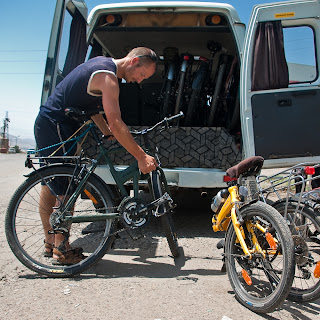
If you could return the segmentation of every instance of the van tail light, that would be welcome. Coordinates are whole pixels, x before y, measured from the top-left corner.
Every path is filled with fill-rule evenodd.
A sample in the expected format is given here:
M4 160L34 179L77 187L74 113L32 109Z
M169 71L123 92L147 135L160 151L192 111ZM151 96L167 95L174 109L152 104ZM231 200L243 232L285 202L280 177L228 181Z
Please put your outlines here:
M212 14L210 15L208 15L205 19L205 21L206 25L210 26L219 25L221 24L222 19L220 15Z
M102 17L99 22L99 26L119 26L121 24L122 20L122 16L119 14L109 14Z

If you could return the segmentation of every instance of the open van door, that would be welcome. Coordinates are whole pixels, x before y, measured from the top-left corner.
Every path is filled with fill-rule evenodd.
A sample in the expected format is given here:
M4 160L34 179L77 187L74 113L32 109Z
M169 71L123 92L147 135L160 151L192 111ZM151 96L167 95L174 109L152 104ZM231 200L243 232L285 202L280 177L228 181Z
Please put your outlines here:
M87 49L86 34L86 28L87 8L85 2L81 0L57 0L56 5L49 44L46 64L43 85L41 104L44 104L54 88L72 69L84 61Z
M243 140L245 156L260 155L266 159L266 166L285 166L307 161L320 161L320 148L319 144L320 130L320 90L319 86L320 32L320 3L316 0L283 2L254 6L246 34L241 69L241 115Z

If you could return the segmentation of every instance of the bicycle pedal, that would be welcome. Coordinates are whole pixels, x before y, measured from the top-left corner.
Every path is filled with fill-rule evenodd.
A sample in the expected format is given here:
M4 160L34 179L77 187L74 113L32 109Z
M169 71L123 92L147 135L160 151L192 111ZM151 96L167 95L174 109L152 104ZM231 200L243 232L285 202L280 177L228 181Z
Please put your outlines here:
M225 245L225 239L221 239L217 244L217 246L216 244L217 249L223 249Z
M169 210L162 213L156 212L154 212L154 216L157 218L162 216L171 211Z
M226 273L226 265L224 261L220 271L222 273Z

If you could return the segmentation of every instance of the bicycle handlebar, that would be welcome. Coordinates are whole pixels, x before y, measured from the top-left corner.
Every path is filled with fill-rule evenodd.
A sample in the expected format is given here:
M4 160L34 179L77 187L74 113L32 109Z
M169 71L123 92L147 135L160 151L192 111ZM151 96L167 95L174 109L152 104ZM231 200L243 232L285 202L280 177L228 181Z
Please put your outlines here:
M180 113L177 114L170 117L166 117L162 120L153 126L149 128L141 130L142 131L130 131L131 134L136 136L141 135L143 135L147 133L152 131L158 127L164 124L165 127L169 127L169 123L176 119L184 116L183 112L181 110Z
M166 117L162 120L153 126L149 128L141 130L142 131L130 131L132 135L138 136L139 135L143 135L151 131L164 124L165 124L165 127L168 127L170 122L171 122L176 119L184 116L183 112L181 111L177 114L170 117ZM70 117L76 120L85 120L89 119L92 115L97 114L93 112L83 111L82 111L76 108L66 108L65 111L66 116Z

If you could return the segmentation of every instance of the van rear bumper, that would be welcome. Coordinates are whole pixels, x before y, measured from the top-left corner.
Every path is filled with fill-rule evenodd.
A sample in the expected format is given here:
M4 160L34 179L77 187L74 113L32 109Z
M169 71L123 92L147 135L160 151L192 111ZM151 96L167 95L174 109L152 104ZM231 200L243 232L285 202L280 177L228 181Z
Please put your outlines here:
M196 168L175 168L169 169L163 168L167 179L168 185L172 187L189 188L220 188L225 186L225 183L223 181L223 176L225 175L225 171L220 169ZM101 165L96 168L95 173L103 179L106 184L111 184L115 185L115 181L111 175L108 165ZM116 169L121 170L125 169L128 166L116 166ZM141 185L147 183L146 181L141 181Z

